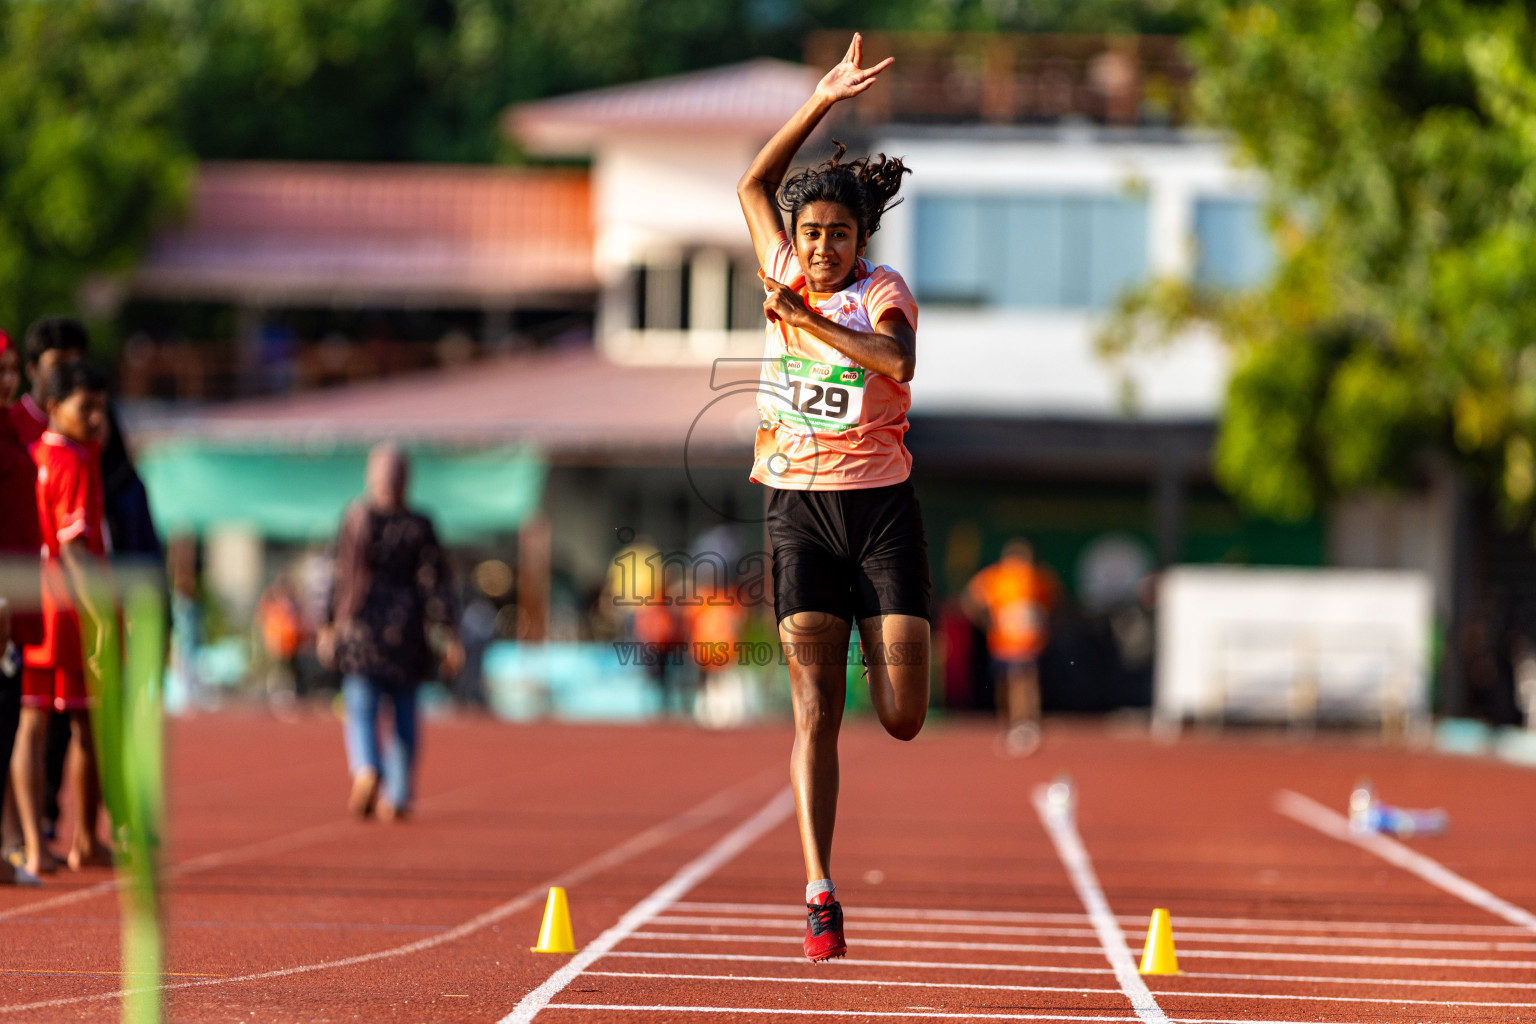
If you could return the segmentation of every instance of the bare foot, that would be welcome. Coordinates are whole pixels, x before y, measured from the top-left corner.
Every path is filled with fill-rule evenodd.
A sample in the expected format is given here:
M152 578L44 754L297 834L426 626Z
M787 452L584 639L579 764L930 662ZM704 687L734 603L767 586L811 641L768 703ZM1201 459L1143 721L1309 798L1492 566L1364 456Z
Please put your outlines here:
M379 778L377 773L371 769L363 769L354 774L352 788L348 802L348 809L354 815L360 818L369 818L374 812L379 790Z
M381 800L378 809L378 815L381 821L388 823L397 823L406 821L409 817L409 810L405 808L396 808L387 800Z

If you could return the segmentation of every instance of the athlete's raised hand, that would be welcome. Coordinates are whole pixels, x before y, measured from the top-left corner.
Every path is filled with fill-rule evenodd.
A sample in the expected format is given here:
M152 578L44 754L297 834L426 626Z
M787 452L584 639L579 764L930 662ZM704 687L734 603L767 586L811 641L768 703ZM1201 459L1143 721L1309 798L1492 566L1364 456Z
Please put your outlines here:
M868 69L861 69L862 53L862 36L855 32L843 60L825 75L816 88L818 94L833 102L851 98L866 90L874 83L876 76L893 62L895 58L889 57Z

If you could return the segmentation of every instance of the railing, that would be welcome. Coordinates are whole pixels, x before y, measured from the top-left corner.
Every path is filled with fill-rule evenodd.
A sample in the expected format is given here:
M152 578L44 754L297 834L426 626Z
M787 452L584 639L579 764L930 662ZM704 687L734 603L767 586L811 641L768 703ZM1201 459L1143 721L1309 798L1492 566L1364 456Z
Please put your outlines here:
M1182 55L1177 37L1039 34L941 33L870 33L863 42L866 64L894 55L898 61L882 79L881 88L871 90L841 115L859 124L976 122L999 124L1051 123L1075 118L1117 126L1173 126L1190 119L1192 68ZM806 63L823 69L838 63L848 43L847 31L824 31L811 34L805 49Z

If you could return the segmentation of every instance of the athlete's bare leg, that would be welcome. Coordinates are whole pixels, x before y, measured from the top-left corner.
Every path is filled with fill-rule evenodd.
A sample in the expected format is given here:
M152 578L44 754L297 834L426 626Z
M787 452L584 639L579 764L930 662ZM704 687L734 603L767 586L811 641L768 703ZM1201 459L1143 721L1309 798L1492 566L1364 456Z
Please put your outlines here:
M23 867L35 876L51 866L51 860L43 846L39 821L42 802L43 767L43 751L50 712L48 708L22 707L11 765L12 790L23 839L24 858Z
M1012 726L1028 723L1038 724L1041 716L1041 704L1038 667L1035 663L1011 666L1007 673L1007 725Z
M912 740L923 727L929 702L929 673L930 623L920 616L891 614L859 620L860 636L866 659L871 700L879 720L890 735L901 740Z
M1004 755L1016 757L1028 756L1038 749L1041 738L1040 722L1041 700L1037 663L1010 665L999 687L999 710L1002 714L1004 728L999 740L998 751Z
M778 624L789 666L795 730L790 772L808 882L830 877L831 850L839 787L837 740L845 704L847 660L850 624L832 615L818 612L803 612L788 616Z
M70 756L66 779L74 798L78 816L75 826L75 836L67 857L68 866L74 870L91 865L110 865L110 857L95 836L101 801L95 745L88 710L70 711L71 727Z

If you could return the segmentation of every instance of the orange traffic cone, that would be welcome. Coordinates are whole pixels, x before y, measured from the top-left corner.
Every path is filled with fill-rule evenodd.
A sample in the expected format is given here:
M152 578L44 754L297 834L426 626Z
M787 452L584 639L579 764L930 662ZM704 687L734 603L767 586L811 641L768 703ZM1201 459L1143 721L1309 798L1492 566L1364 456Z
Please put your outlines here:
M1174 975L1179 973L1172 934L1170 914L1167 909L1154 909L1149 922L1143 955L1140 966L1140 973L1146 975Z
M549 891L542 925L537 944L531 951L546 953L573 953L577 951L574 942L566 893L562 887L552 887Z

